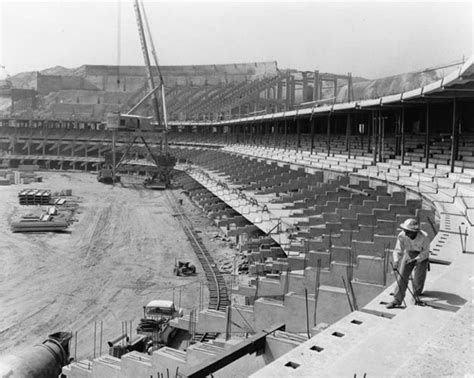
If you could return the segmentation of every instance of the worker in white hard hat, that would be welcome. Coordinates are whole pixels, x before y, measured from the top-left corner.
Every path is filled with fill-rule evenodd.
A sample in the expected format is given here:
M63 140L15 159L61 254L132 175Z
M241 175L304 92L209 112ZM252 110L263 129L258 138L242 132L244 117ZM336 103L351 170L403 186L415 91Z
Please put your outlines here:
M389 308L393 308L401 305L404 298L411 273L414 269L413 286L413 291L415 298L422 294L429 262L429 251L430 241L426 232L420 230L419 222L415 219L409 218L399 226L402 230L397 237L397 242L393 254L393 266L395 271L396 279L398 284L394 294L394 300L386 306Z

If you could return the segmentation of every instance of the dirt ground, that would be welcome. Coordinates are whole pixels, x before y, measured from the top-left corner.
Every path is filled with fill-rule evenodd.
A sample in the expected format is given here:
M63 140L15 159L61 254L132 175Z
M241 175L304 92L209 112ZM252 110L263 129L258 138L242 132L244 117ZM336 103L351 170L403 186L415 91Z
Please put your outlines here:
M122 321L131 321L134 329L142 314L142 307L152 299L172 299L187 312L199 306L200 283L205 283L205 277L164 191L145 190L139 183L124 179L124 183L113 186L97 183L95 175L88 173L56 172L42 172L43 182L27 185L0 186L0 353L11 352L42 341L48 334L59 331L77 331L77 358L92 357L94 353L94 325L97 321L96 356L100 351L100 322L103 322L102 352L106 353L106 342L121 333ZM72 188L73 196L79 203L74 222L67 233L12 233L8 222L26 209L18 204L18 192L24 188L50 189L54 192ZM192 220L208 248L217 260L232 260L235 251L215 236L220 232L178 189L174 189L175 196L184 200L182 208ZM177 277L172 274L175 259L190 261L198 267L198 275L191 277ZM205 288L205 308L208 294Z

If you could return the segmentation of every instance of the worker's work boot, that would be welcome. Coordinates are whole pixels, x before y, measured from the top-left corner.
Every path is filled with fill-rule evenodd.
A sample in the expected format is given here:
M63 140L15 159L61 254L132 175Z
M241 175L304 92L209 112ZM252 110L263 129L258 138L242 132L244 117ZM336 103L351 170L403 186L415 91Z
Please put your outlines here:
M397 301L393 301L389 303L386 306L387 309L395 308L400 306L400 302L399 304Z

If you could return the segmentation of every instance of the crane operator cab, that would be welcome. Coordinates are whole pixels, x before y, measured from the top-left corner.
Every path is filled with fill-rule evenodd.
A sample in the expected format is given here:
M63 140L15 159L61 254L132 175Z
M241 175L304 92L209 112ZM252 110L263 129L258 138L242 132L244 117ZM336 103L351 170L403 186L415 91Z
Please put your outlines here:
M154 127L152 123L153 118L144 116L134 115L115 113L108 113L106 119L106 130L112 130L128 132L133 132L142 131L147 132L154 131Z

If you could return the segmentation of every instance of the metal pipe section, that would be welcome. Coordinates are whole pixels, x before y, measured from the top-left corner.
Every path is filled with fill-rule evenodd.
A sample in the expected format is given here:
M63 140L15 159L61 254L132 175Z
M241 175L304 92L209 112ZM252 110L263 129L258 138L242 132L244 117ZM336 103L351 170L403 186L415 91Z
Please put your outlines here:
M27 348L17 353L8 355L0 356L0 377L25 378L34 378L57 377L61 374L62 368L70 362L69 357L69 343L72 337L72 333L68 332L60 332L49 335L43 343Z

